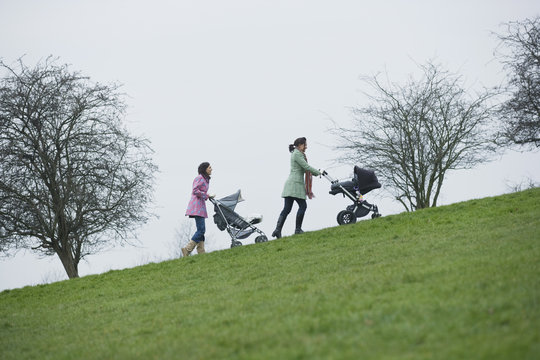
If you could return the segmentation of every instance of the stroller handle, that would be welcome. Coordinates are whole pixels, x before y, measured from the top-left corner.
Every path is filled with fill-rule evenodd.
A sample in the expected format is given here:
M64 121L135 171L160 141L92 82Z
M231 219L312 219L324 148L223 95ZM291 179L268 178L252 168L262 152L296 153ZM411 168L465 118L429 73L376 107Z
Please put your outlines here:
M220 205L221 204L218 199L217 201L214 197L209 197L208 199L213 205L217 206L219 202Z
M322 173L322 177L323 175L330 183L334 184L339 182L340 181L333 178L325 171L323 171Z

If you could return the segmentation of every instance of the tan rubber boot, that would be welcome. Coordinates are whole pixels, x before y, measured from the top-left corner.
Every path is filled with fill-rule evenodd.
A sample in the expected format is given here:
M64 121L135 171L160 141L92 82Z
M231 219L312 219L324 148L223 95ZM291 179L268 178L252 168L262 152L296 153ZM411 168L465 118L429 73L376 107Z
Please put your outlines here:
M202 254L206 252L205 251L204 241L200 241L199 243L198 241L196 248L197 248L197 252L198 254Z
M182 253L183 257L186 257L190 255L190 254L193 250L197 244L195 241L191 240L190 241L186 246L185 248L181 248Z

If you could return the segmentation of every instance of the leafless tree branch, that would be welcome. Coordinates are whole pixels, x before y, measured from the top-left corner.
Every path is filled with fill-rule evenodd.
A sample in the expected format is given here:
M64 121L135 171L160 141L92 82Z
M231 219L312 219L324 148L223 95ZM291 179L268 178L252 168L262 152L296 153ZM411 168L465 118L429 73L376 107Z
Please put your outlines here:
M495 94L489 91L471 98L465 91L460 77L443 70L431 62L421 66L423 78L418 81L410 78L405 85L381 82L379 74L364 80L372 91L368 97L369 105L353 109L353 126L349 128L336 126L333 133L341 140L337 148L343 152L342 161L358 163L362 166L374 169L393 195L408 211L437 205L437 201L441 191L445 176L449 170L472 168L478 164L489 160L496 148L492 128L493 107L487 103Z
M58 254L70 278L78 276L78 263L83 258L115 243L125 242L137 226L146 222L151 215L146 208L152 197L153 174L157 170L151 159L152 152L148 139L131 136L121 123L125 112L125 105L118 85L103 85L94 83L77 72L71 72L67 65L57 65L57 59L49 57L32 68L27 67L20 59L16 68L0 62L0 67L9 72L0 81L0 223L3 233L0 237L0 252L7 253L12 249L29 248L46 255Z
M509 98L499 107L499 113L505 124L502 133L504 138L509 144L530 145L540 146L540 16L517 22L511 22L504 24L506 30L504 34L495 34L501 42L495 53L508 71L508 82L506 88Z

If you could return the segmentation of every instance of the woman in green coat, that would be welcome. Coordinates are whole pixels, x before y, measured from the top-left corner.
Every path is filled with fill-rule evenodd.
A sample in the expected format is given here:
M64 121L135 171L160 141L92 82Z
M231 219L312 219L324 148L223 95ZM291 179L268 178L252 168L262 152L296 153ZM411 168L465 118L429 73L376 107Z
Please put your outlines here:
M289 145L289 150L291 153L291 165L290 174L285 184L282 194L284 201L284 207L278 219L276 228L271 235L277 238L281 238L281 230L289 213L291 212L294 201L298 202L299 208L296 217L296 225L295 234L299 234L303 233L302 228L302 223L307 206L306 199L306 194L310 199L314 198L311 189L312 175L318 176L322 173L308 164L305 152L307 148L306 138L302 137L295 140L294 144Z

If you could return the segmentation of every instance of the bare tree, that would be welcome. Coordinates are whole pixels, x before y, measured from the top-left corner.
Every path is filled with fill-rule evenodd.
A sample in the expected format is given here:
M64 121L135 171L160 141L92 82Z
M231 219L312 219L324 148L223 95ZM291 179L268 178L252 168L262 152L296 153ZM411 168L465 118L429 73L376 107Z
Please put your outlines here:
M195 226L194 222L187 218L182 221L177 229L175 229L175 235L170 247L174 257L177 258L182 257L182 253L181 248L185 247L189 242L191 238L195 232Z
M527 19L523 21L506 23L506 33L497 35L501 41L496 54L501 60L509 72L507 90L510 94L509 99L500 106L500 114L505 124L503 131L504 138L511 143L520 144L533 144L540 147L540 16L533 19Z
M70 71L67 65L56 65L57 60L49 57L32 68L27 67L20 58L13 68L0 60L0 67L8 73L0 81L0 236L0 253L10 254L12 250L27 248L44 255L58 255L69 278L78 277L78 265L80 260L107 247L128 241L137 226L147 221L151 215L146 208L152 196L153 173L157 170L151 159L152 151L147 140L131 136L122 125L126 105L117 85L102 85L91 81L77 72Z
M469 168L488 160L495 148L492 142L492 133L490 129L491 107L486 104L492 95L488 93L470 97L463 88L461 77L443 70L429 61L426 66L421 66L423 78L417 82L411 77L404 86L390 83L385 85L381 82L378 75L364 79L373 91L373 94L366 94L371 105L353 109L353 128L336 127L333 132L342 139L337 148L345 153L343 161L356 163L375 170L387 189L409 211L417 209L436 206L445 176L449 170Z

